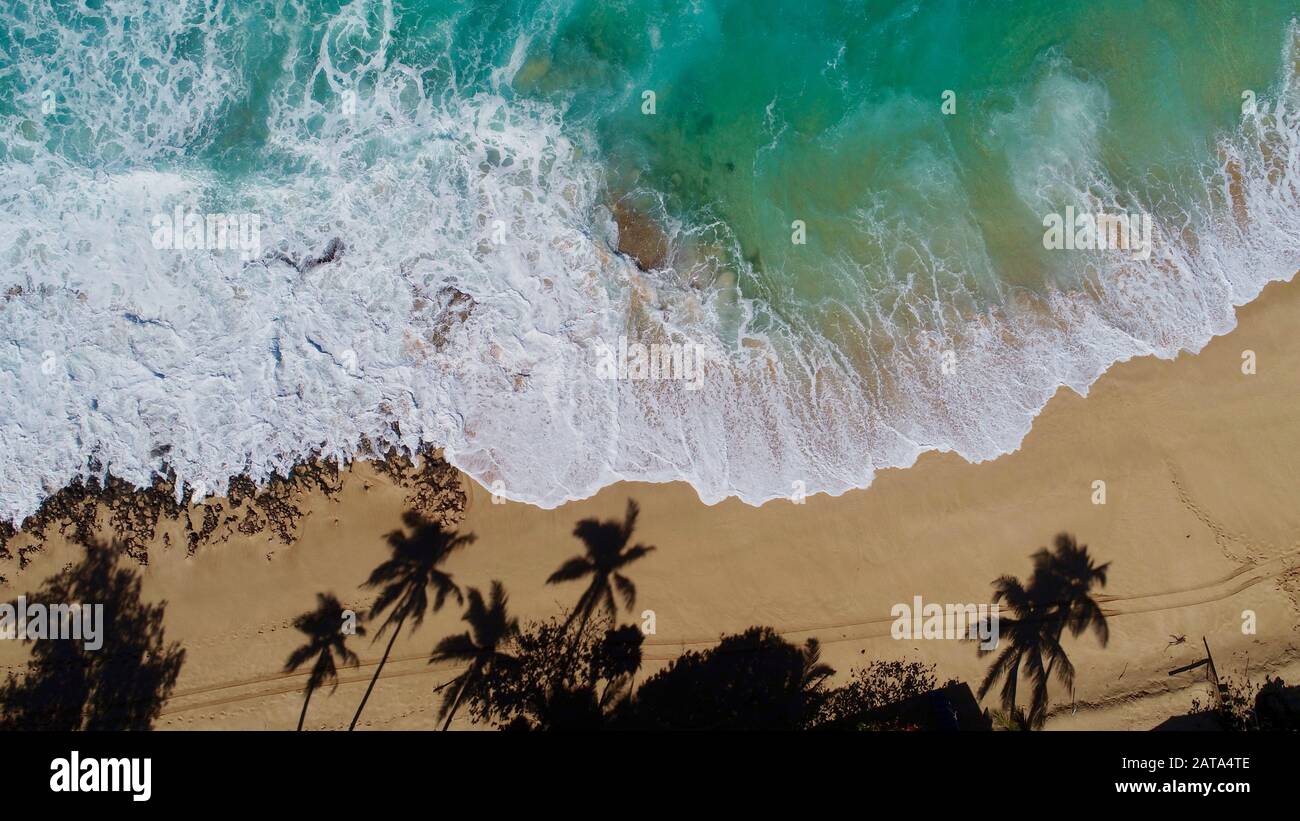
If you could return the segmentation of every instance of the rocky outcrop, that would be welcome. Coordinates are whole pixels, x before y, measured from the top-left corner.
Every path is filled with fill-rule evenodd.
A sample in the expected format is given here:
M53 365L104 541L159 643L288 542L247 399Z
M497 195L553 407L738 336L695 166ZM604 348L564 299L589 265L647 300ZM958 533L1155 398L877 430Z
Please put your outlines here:
M649 271L661 268L667 263L671 246L668 237L659 225L651 217L620 199L614 203L612 210L618 229L618 240L617 251L631 258L642 271Z

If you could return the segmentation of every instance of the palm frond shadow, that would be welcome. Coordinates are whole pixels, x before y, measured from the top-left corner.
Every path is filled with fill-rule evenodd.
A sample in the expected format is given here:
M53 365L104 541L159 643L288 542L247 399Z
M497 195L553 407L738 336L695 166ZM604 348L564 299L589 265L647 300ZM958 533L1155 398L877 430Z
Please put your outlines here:
M568 560L546 579L547 584L556 584L590 577L591 581L567 619L566 626L575 622L585 626L600 609L611 621L617 620L619 609L614 596L617 590L625 608L631 611L636 599L636 586L623 572L627 566L654 551L656 547L637 544L629 546L639 515L639 505L629 498L624 520L583 519L575 527L573 533L584 545L584 553Z
M458 604L464 604L464 596L450 574L441 569L441 565L453 554L476 541L474 534L461 534L410 510L403 515L404 528L393 531L386 537L391 557L371 571L363 587L380 590L368 617L374 619L387 612L375 633L374 641L391 629L392 634L349 728L354 729L382 671L398 635L409 620L414 630L421 626L427 612L440 610L448 598L455 598ZM430 603L429 591L434 594Z
M467 594L468 604L462 618L469 626L468 631L443 638L431 653L429 664L448 660L468 665L460 675L440 686L435 692L448 687L453 687L454 697L441 700L437 716L447 730L464 697L480 697L488 691L493 677L507 672L516 659L501 649L516 638L519 632L519 621L508 614L508 597L502 582L493 580L486 600L479 590L471 588Z
M1091 593L1094 586L1105 586L1110 563L1096 564L1086 545L1081 545L1068 533L1057 534L1051 550L1043 548L1032 554L1033 569L1028 584L1006 574L993 581L993 602L1010 610L1011 617L998 616L999 645L1003 646L981 681L976 694L981 700L1000 679L1003 683L999 695L1003 715L1018 726L1041 727L1047 716L1049 683L1053 678L1073 692L1076 671L1061 643L1065 632L1076 638L1091 629L1103 647L1110 641L1105 613ZM1032 686L1027 712L1017 706L1018 684L1022 677ZM980 647L976 653L981 657L997 651Z
M317 609L298 616L292 625L307 636L307 642L294 650L285 663L284 672L292 672L310 661L315 660L304 688L304 701L297 729L302 730L309 703L314 692L325 684L331 684L331 693L338 688L338 663L351 667L359 667L359 658L346 644L347 636L343 628L347 620L345 608L332 593L317 593ZM365 628L357 624L354 635L365 636Z

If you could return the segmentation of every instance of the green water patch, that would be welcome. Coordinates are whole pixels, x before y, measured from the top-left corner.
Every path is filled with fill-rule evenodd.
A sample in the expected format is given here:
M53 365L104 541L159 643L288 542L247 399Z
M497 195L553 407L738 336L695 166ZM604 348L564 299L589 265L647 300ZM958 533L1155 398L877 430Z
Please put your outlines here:
M574 121L594 128L617 190L650 189L663 197L669 211L689 223L720 219L736 237L741 288L781 312L831 303L864 304L903 287L980 306L1001 301L1009 285L1037 290L1071 283L1042 252L1042 208L1025 193L1041 186L1059 209L1097 172L1114 190L1172 214L1204 196L1197 188L1215 158L1214 143L1240 122L1243 89L1264 97L1276 79L1286 24L1298 9L1295 3L1076 2L809 3L756 0L614 4L596 1L571 3L550 37L530 42L527 60L513 83L518 92L565 103ZM792 243L794 220L806 223L806 245ZM954 92L955 112L943 112L944 92Z

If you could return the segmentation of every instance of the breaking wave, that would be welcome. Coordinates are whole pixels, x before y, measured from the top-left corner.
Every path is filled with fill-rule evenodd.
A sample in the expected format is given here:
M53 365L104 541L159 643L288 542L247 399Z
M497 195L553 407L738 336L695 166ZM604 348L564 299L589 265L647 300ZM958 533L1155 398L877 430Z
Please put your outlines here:
M644 272L617 251L618 231L598 140L560 106L511 92L530 39L548 33L552 12L518 23L510 53L483 56L478 74L436 60L418 62L393 39L393 4L355 0L312 27L305 4L197 2L149 3L142 17L109 0L95 6L28 2L0 12L0 83L14 92L0 110L0 517L22 520L59 487L94 470L144 486L164 470L198 493L221 493L234 474L263 480L313 456L346 460L385 448L442 447L447 460L510 498L551 508L620 480L690 482L708 504L733 495L754 504L802 489L835 494L869 485L879 469L909 466L926 450L953 451L974 462L1013 451L1059 386L1082 392L1113 363L1140 355L1170 358L1234 327L1234 309L1300 267L1300 95L1295 28L1288 33L1282 80L1234 134L1224 134L1200 182L1203 194L1176 207L1114 183L1097 158L1108 105L1105 88L1058 65L993 124L1020 202L1039 215L1072 201L1101 210L1145 210L1155 214L1157 246L1149 260L1089 253L1070 258L1043 289L1015 288L999 276L975 231L934 248L925 232L866 208L854 218L865 239L909 251L912 276L859 295L858 304L780 317L720 277L702 285L677 271ZM601 379L596 351L618 347L620 337L704 346L708 360L703 384ZM260 215L260 253L156 248L154 217L180 209ZM727 229L662 220L678 253L739 258ZM935 209L971 207L939 196L956 170L937 159L921 178L936 186ZM433 54L453 34L454 20L422 34ZM266 36L285 49L269 55Z

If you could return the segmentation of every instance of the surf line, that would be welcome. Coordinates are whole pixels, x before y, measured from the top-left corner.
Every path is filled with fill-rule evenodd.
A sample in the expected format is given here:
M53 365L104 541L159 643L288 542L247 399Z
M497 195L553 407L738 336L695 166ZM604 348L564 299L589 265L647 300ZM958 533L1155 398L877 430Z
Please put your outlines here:
M1150 213L1116 214L1082 212L1077 213L1072 205L1066 207L1064 215L1052 212L1044 216L1042 223L1044 227L1043 247L1048 250L1128 250L1135 259L1149 260L1153 247L1153 225Z

